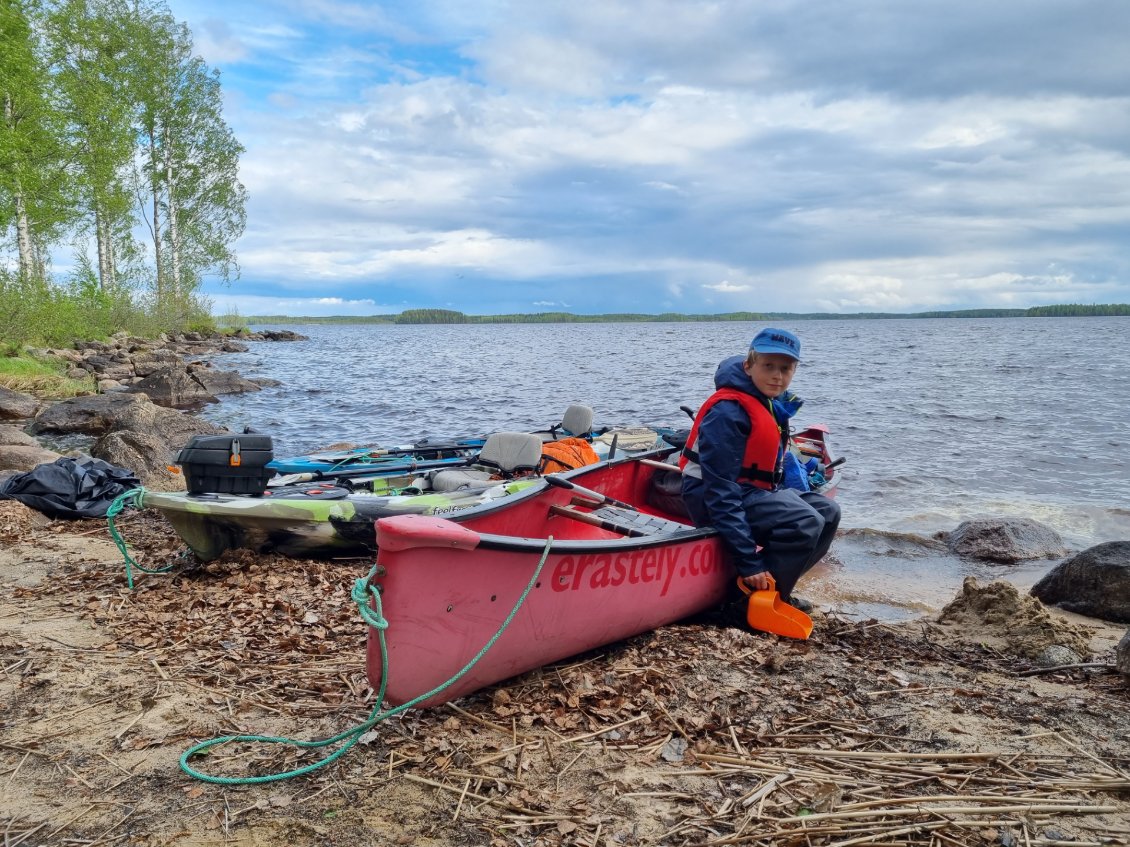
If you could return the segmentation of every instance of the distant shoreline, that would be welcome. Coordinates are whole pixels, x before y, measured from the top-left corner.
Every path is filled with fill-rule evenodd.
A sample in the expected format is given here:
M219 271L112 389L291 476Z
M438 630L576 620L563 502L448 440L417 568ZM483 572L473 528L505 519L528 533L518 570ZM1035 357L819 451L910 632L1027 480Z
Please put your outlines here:
M1062 304L1019 309L978 309L935 311L912 313L819 313L737 312L714 314L691 314L669 313L654 314L620 313L590 315L555 312L521 314L471 315L452 310L424 309L408 310L397 314L362 316L227 316L248 325L286 324L486 324L548 323L713 322L735 321L739 322L825 320L873 320L955 318L1097 317L1130 316L1130 304Z

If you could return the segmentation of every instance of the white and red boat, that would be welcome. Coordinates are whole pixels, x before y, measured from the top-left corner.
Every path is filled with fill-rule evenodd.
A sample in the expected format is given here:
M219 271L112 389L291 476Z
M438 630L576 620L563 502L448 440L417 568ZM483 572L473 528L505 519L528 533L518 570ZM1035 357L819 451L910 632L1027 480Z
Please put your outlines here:
M656 477L679 473L676 467L638 456L591 466L544 479L555 482L497 508L467 510L456 522L429 515L400 515L377 520L378 567L372 581L380 590L387 664L382 660L381 633L370 627L367 660L369 680L377 691L387 671L386 701L402 705L445 684L466 667L501 628L502 633L488 651L456 680L416 705L434 706L535 668L691 616L723 601L735 576L718 534L710 528L697 528L673 510ZM834 495L837 475L822 426L796 433L793 444L803 456L817 456L824 466L819 492ZM502 625L528 589L510 624ZM533 586L529 585L544 555L545 561Z

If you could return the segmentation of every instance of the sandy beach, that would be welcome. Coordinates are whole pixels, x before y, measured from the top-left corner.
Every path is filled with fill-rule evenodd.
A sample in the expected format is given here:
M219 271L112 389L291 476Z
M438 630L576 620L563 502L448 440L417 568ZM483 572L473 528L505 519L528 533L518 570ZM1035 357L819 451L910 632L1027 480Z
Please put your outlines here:
M410 711L377 724L339 761L299 778L248 786L207 784L182 773L177 760L195 742L231 733L274 734L307 740L329 737L364 721L375 705L364 671L365 627L348 595L353 581L369 569L366 561L315 562L239 551L201 567L156 512L125 512L117 523L137 562L149 568L173 564L170 575L138 575L132 592L105 521L54 521L12 501L0 503L0 655L3 732L0 742L0 820L6 845L520 844L525 845L921 844L1130 844L1130 684L1109 665L1125 627L1032 606L1035 600L985 586L976 601L950 609L948 624L925 620L896 625L817 614L813 638L801 643L724 626L718 619L690 620L548 667L431 711ZM227 745L191 762L204 773L228 776L267 775L313 762L324 753L280 745ZM1017 635L1051 629L1057 639L1087 644L1085 664L1057 670L1034 667Z

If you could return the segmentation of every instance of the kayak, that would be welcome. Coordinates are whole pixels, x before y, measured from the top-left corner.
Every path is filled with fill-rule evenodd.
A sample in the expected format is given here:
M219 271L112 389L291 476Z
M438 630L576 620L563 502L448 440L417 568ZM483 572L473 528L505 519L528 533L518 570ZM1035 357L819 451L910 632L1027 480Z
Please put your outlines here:
M711 527L697 528L660 494L677 467L650 458L629 457L543 478L543 483L503 507L471 509L449 520L437 515L399 515L376 520L377 566L369 583L378 589L387 628L369 627L366 672L375 691L385 682L384 698L394 706L428 695L414 705L435 706L527 671L696 614L723 602L736 574L719 536ZM835 495L836 471L821 427L797 433L809 453L822 448L821 494ZM496 642L475 662L483 648L501 630Z
M371 465L278 476L253 489L196 485L187 492L144 491L139 506L159 510L196 556L206 562L217 558L227 550L240 548L306 558L371 556L376 548L374 520L385 516L407 513L451 515L456 512L508 498L537 484L549 447L537 433L497 433L487 438L473 460L425 459L392 465ZM653 430L629 440L635 449L663 442ZM600 449L593 449L585 461L592 463L600 460ZM564 438L554 446L570 443Z
M535 471L509 479L487 479L471 488L441 485L453 472L470 476L476 473L471 464L451 464L449 459L419 462L411 469L359 469L317 473L318 479L281 485L269 484L263 494L162 492L145 490L138 505L160 511L189 548L202 561L212 561L231 549L246 549L263 553L275 552L299 558L371 557L377 548L374 524L379 518L408 513L445 516L457 520L474 511L508 505L545 486ZM630 449L615 455L663 458L675 449L653 431L636 427L634 438L623 439ZM794 439L812 446L805 449L828 451L824 430L816 428L797 434ZM494 475L480 472L483 476L508 475L517 470L505 460ZM605 454L615 435L602 445L603 436L594 440L594 449ZM521 440L530 434L497 434ZM648 450L643 447L658 443L662 446ZM827 484L836 484L832 475Z
M702 612L724 601L736 575L715 529L695 527L666 494L678 468L650 457L627 457L543 478L542 484L501 507L472 509L455 516L399 515L376 520L377 564L369 584L378 590L387 627L369 627L366 672L375 691L384 683L384 698L393 705L436 706L516 675ZM825 427L814 427L793 436L796 449L821 461L816 491L834 497L838 484L836 462L829 453ZM487 652L481 650L497 635Z
M511 497L539 483L538 478L516 479L475 491L458 491L438 493L403 493L413 480L406 476L384 478L388 493L355 490L339 485L311 482L268 489L262 496L217 493L193 494L144 490L138 506L159 510L195 555L204 562L214 560L228 550L241 548L261 552L275 552L298 558L371 557L375 549L374 521L382 517L404 513L449 515L457 511Z
M279 475L345 471L357 469L365 472L372 469L394 472L420 461L429 460L472 461L486 443L487 435L472 435L446 439L424 438L409 444L390 447L364 447L339 450L327 450L305 455L276 459L267 463L267 468ZM607 430L592 430L593 411L591 407L580 404L572 404L567 409L560 423L534 432L544 441L568 437L581 437L590 442Z

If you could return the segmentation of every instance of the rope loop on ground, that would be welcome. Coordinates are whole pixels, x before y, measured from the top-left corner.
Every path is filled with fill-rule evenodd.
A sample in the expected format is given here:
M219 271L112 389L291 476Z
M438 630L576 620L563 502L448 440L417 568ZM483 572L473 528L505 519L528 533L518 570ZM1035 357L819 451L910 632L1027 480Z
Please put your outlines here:
M390 670L385 635L390 623L384 618L380 591L371 583L378 570L375 566L364 579L357 579L351 591L351 598L357 603L361 616L377 633L381 656L381 684L369 717L362 723L326 739L307 741L275 736L247 735L229 735L198 743L184 752L179 761L181 769L189 776L208 783L222 785L245 785L275 782L307 774L339 759L375 725L407 710L443 691L463 677L481 660L507 629L537 582L552 549L553 537L548 536L539 561L526 587L496 632L469 662L444 683L400 705L386 709L382 708ZM343 742L340 748L312 764L282 772L250 777L230 777L209 775L195 769L188 763L192 757L204 754L214 748L233 742L286 744L304 749L316 749Z
M131 591L134 587L133 569L148 574L160 574L169 572L176 566L176 562L161 568L152 569L142 566L130 555L127 544L119 533L114 520L125 508L130 507L139 509L143 508L144 487L138 487L129 490L118 496L108 508L106 516L111 537L124 558L128 586Z

